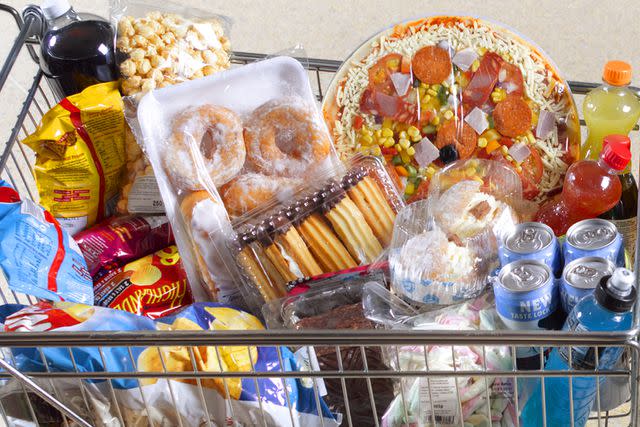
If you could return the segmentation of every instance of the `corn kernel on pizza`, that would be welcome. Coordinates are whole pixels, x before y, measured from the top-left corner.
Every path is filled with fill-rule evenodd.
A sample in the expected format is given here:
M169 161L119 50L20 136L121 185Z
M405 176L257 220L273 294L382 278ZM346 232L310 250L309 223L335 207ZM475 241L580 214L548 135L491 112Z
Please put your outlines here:
M380 33L361 46L342 66L325 97L323 112L339 153L343 159L359 152L383 157L409 202L426 197L430 179L437 170L454 161L475 158L493 159L510 165L521 177L525 198L541 203L559 190L567 167L578 158L580 139L578 115L569 87L552 63L541 50L511 31L486 21L470 17L438 16L400 24Z

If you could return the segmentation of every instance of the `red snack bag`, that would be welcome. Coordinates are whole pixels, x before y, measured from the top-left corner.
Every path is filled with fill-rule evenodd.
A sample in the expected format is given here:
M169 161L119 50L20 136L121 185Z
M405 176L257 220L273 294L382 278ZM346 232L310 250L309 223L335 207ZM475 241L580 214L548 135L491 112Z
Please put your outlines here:
M80 247L88 266L89 271L94 280L102 276L110 269L121 266L130 261L138 259L168 246L174 243L174 237L166 216L129 216L125 217L112 217L89 229L76 234L74 238Z
M108 272L94 283L95 305L118 309L149 317L153 319L165 316L193 302L192 295L182 263L176 246L170 246Z

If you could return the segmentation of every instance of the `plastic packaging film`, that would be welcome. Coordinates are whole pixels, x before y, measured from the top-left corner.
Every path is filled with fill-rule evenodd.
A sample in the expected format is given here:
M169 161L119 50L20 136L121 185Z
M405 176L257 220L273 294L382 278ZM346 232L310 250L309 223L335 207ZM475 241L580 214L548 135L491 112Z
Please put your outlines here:
M522 209L521 183L513 170L498 162L476 159L456 162L438 172L432 180L428 200L412 203L399 213L395 226L389 257L393 289L400 295L413 303L424 304L450 304L474 297L480 294L488 282L488 276L498 265L498 240L520 221Z
M228 18L205 11L166 2L159 3L146 0L112 0L110 14L113 25L117 28L116 47L120 55L121 93L132 98L127 101L128 115L135 115L137 103L143 95L151 90L214 74L230 68L230 45L228 37L230 22ZM162 213L164 209L153 171L137 143L133 134L127 127L125 140L127 171L126 180L118 206L119 213Z
M128 117L133 127L140 128L140 139L155 170L167 213L176 235L176 240L192 283L204 283L200 297L194 292L197 300L209 294L220 300L244 305L237 284L241 277L229 249L235 236L230 217L243 216L253 210L290 197L303 176L330 175L340 167L332 147L324 124L317 111L306 72L298 62L290 58L277 57L215 75L154 91L141 100L136 117Z
M580 135L577 111L569 88L548 56L537 46L511 29L482 19L460 16L434 16L400 23L378 33L363 44L346 60L334 79L324 98L323 112L342 159L359 152L379 156L399 177L399 187L409 201L425 198L432 177L440 169L453 161L474 158L492 159L504 163L517 172L522 182L525 199L540 203L552 196L562 184L564 174L569 165L579 157Z
M259 213L243 218L236 222L239 233L235 248L236 258L245 277L245 281L256 302L257 310L265 302L280 298L293 290L300 280L309 277L316 280L331 276L332 272L357 270L357 266L371 264L379 259L390 242L396 213L404 204L387 173L379 161L371 157L359 157L346 164L346 171L312 180L296 192L287 203L277 203L265 206Z

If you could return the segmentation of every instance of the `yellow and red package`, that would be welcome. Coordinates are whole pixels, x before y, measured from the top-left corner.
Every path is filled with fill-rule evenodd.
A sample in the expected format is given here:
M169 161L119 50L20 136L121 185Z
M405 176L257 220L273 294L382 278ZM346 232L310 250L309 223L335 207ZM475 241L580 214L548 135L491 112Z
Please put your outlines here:
M94 284L95 305L122 310L156 319L167 315L193 302L192 295L177 247L173 245L127 264L122 267L113 269Z
M34 172L41 205L52 214L67 231L72 235L106 218L119 193L125 162L125 123L122 100L118 90L117 81L90 86L80 93L67 97L45 114L35 132L22 141L36 153Z

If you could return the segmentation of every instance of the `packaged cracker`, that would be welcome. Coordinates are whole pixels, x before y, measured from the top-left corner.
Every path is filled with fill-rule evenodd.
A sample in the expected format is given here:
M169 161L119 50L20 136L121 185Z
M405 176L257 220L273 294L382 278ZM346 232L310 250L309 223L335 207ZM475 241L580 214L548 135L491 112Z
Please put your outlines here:
M163 317L193 302L191 292L177 247L170 246L152 254L112 270L96 281L94 285L96 305L118 309L153 318Z
M24 372L111 372L115 373L160 372L238 372L238 377L207 377L197 382L194 378L174 379L147 377L143 379L119 378L108 380L89 380L81 382L82 394L90 399L92 411L88 416L98 425L113 425L121 415L124 425L198 426L207 424L281 427L316 426L335 427L341 424L341 416L330 412L322 397L315 394L315 389L298 378L279 378L282 372L299 371L297 359L291 351L284 347L262 346L162 346L73 347L74 358L69 358L69 349L52 347L8 349L17 368ZM246 312L218 303L197 303L169 316L155 320L122 311L79 304L41 302L21 309L19 305L6 310L0 305L0 320L6 332L49 331L177 331L248 331L265 329L259 319ZM78 380L61 380L56 382L56 395L64 404L83 415L88 412L88 405L79 399ZM273 373L270 377L250 378L248 372Z
M90 273L94 279L111 269L121 266L127 262L137 259L166 247L174 243L174 237L166 216L128 216L126 217L112 217L93 227L77 234L74 238L81 250L87 263Z
M125 124L122 101L116 81L91 86L79 93L64 99L44 115L35 132L21 142L36 152L34 172L41 203L72 235L105 219L114 207L121 183L125 162L124 140L125 136Z
M112 0L111 5L111 19L117 29L116 47L122 59L119 64L121 76L121 93L131 97L131 107L135 114L136 105L143 95L151 90L217 73L230 67L230 45L228 37L229 20L222 16L168 2L159 3L142 0L126 1ZM153 171L130 129L127 129L126 144L127 177L118 206L119 213L163 213L164 207Z
M8 281L11 290L40 298L51 300L63 300L92 304L94 300L91 278L87 270L87 265L76 243L49 212L28 199L22 200L16 191L4 181L0 180L0 265Z
M258 308L265 302L280 298L301 279L354 268L372 263L382 256L392 239L394 219L404 204L380 161L372 157L360 156L345 164L345 170L326 176L317 176L303 187L298 188L286 203L281 203L276 200L264 204L261 209L234 222L238 235L234 247L235 259L243 276L247 298Z

